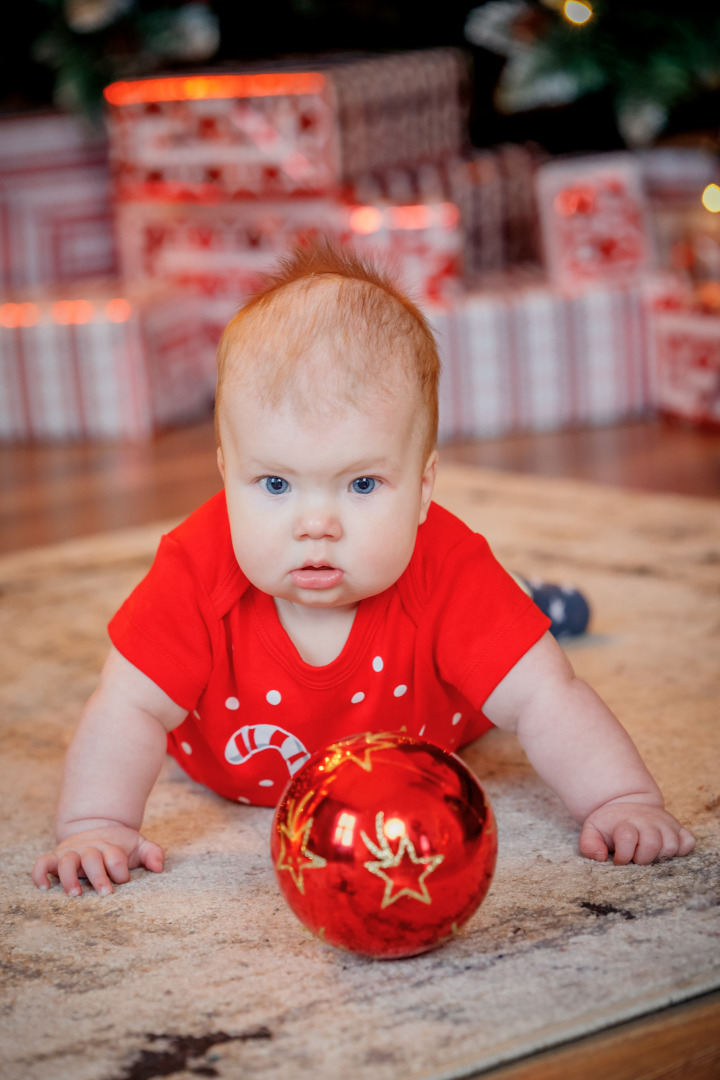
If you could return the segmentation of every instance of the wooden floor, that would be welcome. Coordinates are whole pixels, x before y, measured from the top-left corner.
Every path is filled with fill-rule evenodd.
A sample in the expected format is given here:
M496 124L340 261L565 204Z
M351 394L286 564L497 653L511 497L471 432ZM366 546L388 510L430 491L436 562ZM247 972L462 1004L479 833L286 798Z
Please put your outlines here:
M0 554L117 528L182 517L219 488L211 420L178 430L169 431L142 445L0 446ZM589 480L640 491L672 492L720 500L720 432L700 432L654 420L616 427L538 435L526 435L443 447L440 460L473 464L492 469ZM720 1080L720 995L719 991L485 1074L486 1080Z

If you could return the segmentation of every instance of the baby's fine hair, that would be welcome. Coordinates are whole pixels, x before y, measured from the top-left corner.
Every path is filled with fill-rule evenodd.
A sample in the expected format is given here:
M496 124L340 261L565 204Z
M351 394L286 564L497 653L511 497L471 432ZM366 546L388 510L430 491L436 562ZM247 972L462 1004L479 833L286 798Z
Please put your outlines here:
M426 319L414 302L399 290L388 275L376 265L326 238L311 246L297 246L263 277L263 287L251 296L225 328L218 350L218 379L216 403L216 427L218 436L224 385L231 379L249 385L271 404L277 404L296 388L312 357L322 348L331 350L334 391L348 400L356 400L358 391L396 389L399 375L417 382L425 407L419 426L428 455L437 439L439 359L435 340Z

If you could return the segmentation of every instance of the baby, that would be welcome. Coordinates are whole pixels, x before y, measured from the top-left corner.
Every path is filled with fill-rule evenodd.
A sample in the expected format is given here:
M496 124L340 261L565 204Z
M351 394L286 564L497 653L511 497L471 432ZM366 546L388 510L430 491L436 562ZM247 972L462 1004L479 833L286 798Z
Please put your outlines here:
M136 867L162 871L164 850L140 833L147 798L169 750L190 776L230 800L271 806L312 752L347 734L400 729L454 751L494 726L516 733L533 766L581 825L579 850L590 859L643 863L692 851L694 837L663 809L663 797L626 732L599 697L576 676L538 606L496 562L484 539L431 500L436 470L438 356L433 336L419 310L375 269L325 244L290 256L226 328L220 345L216 418L222 491L162 539L153 567L108 625L112 648L67 754L57 818L57 847L34 864L33 881L46 890L55 874L69 896L82 893L81 878L106 895Z

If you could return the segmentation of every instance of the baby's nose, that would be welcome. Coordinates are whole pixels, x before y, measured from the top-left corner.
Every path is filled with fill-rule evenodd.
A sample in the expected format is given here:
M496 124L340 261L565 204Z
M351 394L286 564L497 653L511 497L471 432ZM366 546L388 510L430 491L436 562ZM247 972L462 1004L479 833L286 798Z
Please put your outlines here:
M330 504L312 503L302 508L296 519L294 534L296 539L321 539L325 538L338 539L342 532L339 516L334 508Z

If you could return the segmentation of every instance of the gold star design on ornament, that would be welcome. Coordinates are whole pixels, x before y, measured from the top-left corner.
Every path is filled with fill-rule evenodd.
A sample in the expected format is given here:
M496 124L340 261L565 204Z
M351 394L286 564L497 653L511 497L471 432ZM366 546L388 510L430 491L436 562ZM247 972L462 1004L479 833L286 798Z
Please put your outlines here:
M303 875L305 871L324 868L327 864L326 859L309 850L307 846L314 818L300 820L307 803L314 797L314 791L309 791L296 807L295 800L291 800L288 807L287 821L279 826L281 844L276 869L288 871L301 894L305 894L305 885Z
M403 830L397 851L393 852L385 831L384 813L380 810L376 816L376 829L377 843L369 838L365 832L361 832L362 838L369 851L377 858L364 863L365 869L385 881L385 888L380 907L384 909L404 896L429 905L433 902L425 880L444 860L444 855L418 856L413 843ZM400 887L392 871L399 870L397 876L401 881ZM409 876L415 878L410 885L402 883L407 881Z
M446 943L450 941L459 934L459 929L457 922L454 921L451 925L450 933L445 936L437 940L437 945L441 945Z
M377 750L387 748L391 749L397 747L397 733L382 732L380 733L368 733L358 737L367 744L361 752L357 753L352 750L352 742L345 746L339 746L324 760L322 771L327 774L333 771L345 762L353 761L367 772L372 772L371 754Z

